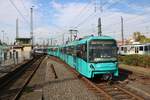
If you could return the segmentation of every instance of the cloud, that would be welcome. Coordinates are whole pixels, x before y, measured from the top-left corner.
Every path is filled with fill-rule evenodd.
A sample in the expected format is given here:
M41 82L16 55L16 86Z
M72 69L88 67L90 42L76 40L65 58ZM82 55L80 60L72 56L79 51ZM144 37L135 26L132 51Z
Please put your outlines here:
M5 35L5 37L9 37L10 40L13 41L15 37L15 24L17 17L19 20L19 30L20 34L27 33L29 33L29 23L26 22L19 14L9 0L1 0L0 7L0 30L4 30L7 35ZM21 1L22 0L12 0L13 2L26 19L27 20L29 21L29 12L30 10L28 9L28 12L27 9L25 9ZM29 8L31 7L32 3L32 1L30 0L26 0L26 2L24 2L24 5L28 8ZM23 34L26 36L29 36L25 34Z
M16 20L18 17L19 21L19 36L22 37L30 37L30 9L33 5L34 7L34 11L33 15L34 19L34 28L35 30L38 26L39 28L39 23L42 27L41 23L42 21L43 14L39 11L41 3L37 3L37 0L11 0L15 4L18 9L22 14L24 17L24 18L20 15L10 1L10 0L1 0L0 7L0 30L4 30L6 34L5 36L6 38L7 36L12 43L15 39L16 33L15 34L16 28ZM0 34L0 39L2 39L2 37ZM25 17L25 21L24 19Z
M60 9L64 7L63 4L59 3L58 3L54 0L50 2L50 6L51 4L53 8L56 9Z
M117 39L120 39L121 35L120 27L121 23L120 19L121 15L124 19L124 28L125 38L128 38L134 31L138 31L145 32L145 26L141 24L144 24L144 22L149 20L149 16L148 13L147 13L143 15L135 12L136 13L133 13L122 11L122 9L117 10L118 8L115 8L116 10L112 10L113 8L109 9L105 8L104 12L100 13L102 12L93 13L94 11L94 4L91 4L84 12L80 12L87 4L88 3L75 2L71 2L71 3L64 5L63 4L64 8L63 9L58 7L56 10L57 10L57 13L55 17L56 17L58 25L65 27L69 29L70 27L68 26L75 26L81 23L81 26L77 28L80 32L79 37L81 37L85 35L89 35L94 32L97 32L97 23L98 17L101 17L102 19L102 28L104 35L109 35ZM114 4L114 3L119 1L120 0L116 0L114 1L110 1L110 4L108 5ZM60 6L59 2L54 2L56 3ZM80 13L83 13L78 16L76 16ZM88 18L87 17L91 14L93 14ZM148 26L150 23L144 25ZM148 9L148 7L145 7L145 9ZM131 10L129 9L131 8L127 9L125 10ZM85 20L86 18L87 18L87 20ZM135 8L136 10L136 5ZM138 27L140 28L137 28Z

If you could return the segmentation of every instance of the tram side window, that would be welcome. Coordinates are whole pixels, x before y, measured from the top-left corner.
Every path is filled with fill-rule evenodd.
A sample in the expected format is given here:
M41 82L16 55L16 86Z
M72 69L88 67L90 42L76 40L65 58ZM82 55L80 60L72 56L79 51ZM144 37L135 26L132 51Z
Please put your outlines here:
M63 53L64 53L64 52L63 48L60 48L60 52Z
M74 47L72 45L70 48L70 53L73 57L74 53Z
M62 48L60 48L60 52L62 53Z
M71 47L67 47L66 50L66 54L71 55Z
M76 56L76 47L74 45L72 48L72 55L75 56Z
M67 54L67 48L65 46L63 49L62 47L62 52L65 54Z
M64 53L67 54L68 54L68 47L67 47L63 49Z
M86 61L87 61L87 48L85 44L77 46L77 53L76 51L77 55L76 53L77 57L81 58Z
M76 48L76 53L77 57L81 57L80 48L80 46L78 44Z
M140 46L139 49L141 51L143 51L143 46Z
M58 50L58 48L55 48L55 52L59 51Z

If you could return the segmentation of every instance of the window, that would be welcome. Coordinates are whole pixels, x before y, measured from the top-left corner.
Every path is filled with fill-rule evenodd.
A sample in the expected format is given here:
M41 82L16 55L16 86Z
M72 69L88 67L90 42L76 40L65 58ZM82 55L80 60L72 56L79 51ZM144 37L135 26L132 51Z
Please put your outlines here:
M145 46L145 49L143 50L148 51L148 46Z
M143 51L143 46L140 46L139 49L141 51Z
M82 45L77 45L76 49L76 53L77 57L81 58L86 61L87 61L87 45L85 44L80 44Z
M123 47L121 47L121 51L123 51Z
M124 47L124 52L127 53L127 47Z
M67 53L66 49L67 51L66 47L62 47L64 48L61 48L61 53L67 54L65 53Z
M117 52L117 47L114 41L108 41L96 40L99 41L94 44L91 42L91 44L89 44L89 61L92 62L98 62L102 61L111 60L111 59L116 60Z

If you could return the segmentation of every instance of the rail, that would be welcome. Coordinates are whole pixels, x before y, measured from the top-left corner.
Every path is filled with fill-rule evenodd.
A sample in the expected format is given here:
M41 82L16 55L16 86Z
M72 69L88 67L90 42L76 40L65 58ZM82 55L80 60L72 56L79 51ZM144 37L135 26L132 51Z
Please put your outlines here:
M0 100L18 100L22 93L24 89L30 81L33 76L41 63L44 58L44 55L43 57L37 58L32 60L16 69L16 70L12 72L0 79L0 83L3 83L1 84L0 85Z
M130 90L125 89L121 86L118 84L108 84L108 82L101 82L98 84L89 79L88 79L81 75L76 71L73 68L69 67L69 65L62 61L57 59L58 58L54 58L52 59L60 63L63 63L67 68L68 69L73 73L74 73L75 76L80 79L84 81L83 82L87 85L89 89L93 90L100 95L101 98L105 100L123 100L121 99L130 100L144 100L143 98L139 96L134 93L129 91Z

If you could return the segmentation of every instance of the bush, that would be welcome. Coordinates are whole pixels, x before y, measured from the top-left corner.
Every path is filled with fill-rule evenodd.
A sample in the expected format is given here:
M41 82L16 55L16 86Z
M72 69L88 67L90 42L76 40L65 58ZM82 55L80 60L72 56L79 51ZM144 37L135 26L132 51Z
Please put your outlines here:
M146 55L129 55L125 56L118 56L119 63L120 62L128 65L139 66L146 67L150 67L150 56Z
M150 67L150 56L144 56L143 61L144 67Z

